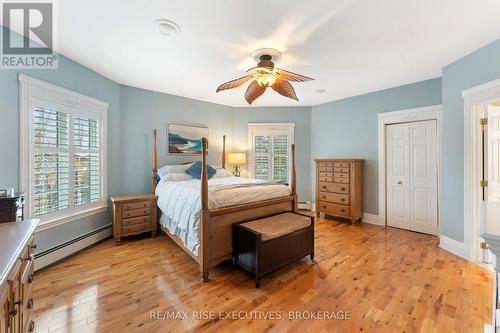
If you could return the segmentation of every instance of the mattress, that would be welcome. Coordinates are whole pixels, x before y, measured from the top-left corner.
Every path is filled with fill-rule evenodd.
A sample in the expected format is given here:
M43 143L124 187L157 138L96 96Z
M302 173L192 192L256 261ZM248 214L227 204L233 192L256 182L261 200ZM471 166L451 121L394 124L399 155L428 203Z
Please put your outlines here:
M160 224L171 232L170 233L179 237L187 249L197 256L199 248L199 220L201 208L201 187L200 180L194 179L183 181L166 181L162 179L155 190L158 197L158 206L161 211ZM221 178L213 178L208 181L209 198L209 209L213 209L243 204L290 195L290 188L286 185L254 179L235 177L225 177Z

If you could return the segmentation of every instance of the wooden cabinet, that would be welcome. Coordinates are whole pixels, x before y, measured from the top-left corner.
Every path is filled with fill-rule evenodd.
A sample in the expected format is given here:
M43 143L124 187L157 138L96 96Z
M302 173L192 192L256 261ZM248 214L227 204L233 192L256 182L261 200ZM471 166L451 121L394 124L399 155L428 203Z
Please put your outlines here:
M113 228L114 238L116 242L119 242L123 236L133 235L151 231L153 238L156 234L157 230L157 208L156 203L157 197L153 194L140 194L138 195L114 196L110 198L113 203Z
M33 237L33 233L39 220L27 220L25 221L6 223L0 225L0 303L1 307L0 312L0 333L22 333L33 332L35 328L33 317L33 304L32 287L34 279L34 249L36 248Z
M0 197L0 223L5 222L9 222L20 221L23 219L24 197L24 193L19 192L11 196L4 197Z
M364 160L358 159L317 159L316 162L316 211L318 216L322 213L329 215L345 218L354 221L359 221L362 219L363 207L363 166Z
M6 282L4 282L0 289L0 307L1 305L0 312L0 333L7 333L8 331L8 322L9 294L9 288Z

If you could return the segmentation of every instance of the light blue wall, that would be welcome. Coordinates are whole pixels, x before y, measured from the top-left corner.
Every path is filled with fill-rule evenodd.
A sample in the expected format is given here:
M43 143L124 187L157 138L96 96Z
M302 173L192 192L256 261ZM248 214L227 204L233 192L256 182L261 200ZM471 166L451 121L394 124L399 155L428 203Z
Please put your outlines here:
M500 39L470 54L443 68L442 73L443 113L442 162L442 186L443 190L442 197L442 231L444 235L459 241L464 241L464 216L463 212L464 196L464 108L462 96L462 91L489 81L500 79Z
M310 107L235 108L120 85L63 56L59 57L59 70L0 70L0 132L3 138L0 142L0 187L19 187L19 91L18 74L23 73L104 101L109 103L107 136L108 146L108 194L149 192L152 148L151 128L158 128L159 165L174 164L198 158L166 155L166 122L174 122L207 124L210 130L210 144L209 163L219 166L221 157L221 138L224 133L228 136L228 151L246 149L247 141L247 126L249 122L295 122L295 142L297 146L297 161L298 191L301 200L314 200L314 171L312 160L316 158L364 158L366 162L365 175L365 212L378 214L377 125L377 113L438 104L443 103L442 188L442 234L463 242L463 105L461 91L500 77L500 40L491 44L445 67L442 72L442 79L434 79ZM111 223L110 211L36 233L39 251L43 251Z
M119 108L119 85L87 68L63 56L59 56L59 68L55 70L12 70L0 69L0 131L2 138L0 142L0 187L12 187L18 190L20 182L19 175L19 123L20 119L19 106L19 87L18 74L22 73L77 92L105 101L109 103L107 136L108 146L108 193L112 195L121 192L120 184L119 151L119 138L120 134L119 123L120 119ZM110 213L102 213L44 231L36 233L36 238L38 245L38 251L43 251L111 223Z
M441 80L438 78L349 98L312 107L311 118L311 154L312 160L319 158L365 158L364 181L364 212L378 215L378 132L377 113L432 105L441 104ZM315 192L315 181L314 168L312 168L312 185L313 195Z
M187 161L200 160L200 156L182 156L170 155L166 153L166 123L171 122L203 124L209 126L209 151L208 162L213 165L220 166L222 150L222 135L227 134L227 151L240 151L246 149L247 143L247 127L249 122L294 122L296 126L295 135L297 146L297 157L298 191L301 199L310 199L310 156L309 152L310 142L310 107L254 108L235 108L126 86L121 86L120 93L121 120L120 125L122 133L121 146L121 154L122 186L123 193L138 193L150 191L150 178L152 147L152 128L158 128L158 166L176 164Z
M310 178L311 172L310 135L311 131L310 116L311 107L261 107L257 108L234 108L234 117L233 134L234 138L233 145L238 151L247 150L248 140L248 123L252 123L291 122L295 123L294 139L296 146L297 189L299 200L312 200Z
M217 166L221 166L222 146L222 136L226 133L228 140L232 137L233 117L233 111L231 107L135 88L127 86L121 86L120 93L120 124L122 136L120 145L121 149L121 160L120 167L122 174L122 189L124 194L135 193L142 193L151 191L152 128L158 129L158 166L177 164L188 161L200 160L200 156L193 155L189 156L182 156L170 155L166 153L166 122L190 123L208 125L209 129L209 146L208 163Z

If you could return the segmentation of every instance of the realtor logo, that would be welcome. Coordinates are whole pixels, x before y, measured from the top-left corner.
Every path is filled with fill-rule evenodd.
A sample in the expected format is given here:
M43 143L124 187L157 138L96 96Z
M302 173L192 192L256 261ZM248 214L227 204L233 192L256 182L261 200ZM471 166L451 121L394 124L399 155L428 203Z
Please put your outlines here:
M23 2L12 0L4 0L2 3L2 41L1 60L0 67L6 69L50 69L57 68L57 62L58 58L56 53L54 11L54 2L49 0L37 2Z

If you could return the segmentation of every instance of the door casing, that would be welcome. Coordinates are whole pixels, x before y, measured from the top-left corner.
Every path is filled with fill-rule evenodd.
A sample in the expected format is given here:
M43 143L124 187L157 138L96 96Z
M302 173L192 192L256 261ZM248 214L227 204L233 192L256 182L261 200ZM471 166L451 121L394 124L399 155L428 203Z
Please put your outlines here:
M481 178L480 174L482 167L482 145L480 133L481 130L478 122L482 115L481 110L478 106L486 104L500 99L500 79L497 79L463 91L462 96L464 100L464 208L464 258L475 263L480 263L480 257L479 239L480 231L480 204L482 197L482 190L479 182Z
M436 143L437 147L437 198L438 212L437 216L438 220L437 236L441 236L441 156L442 128L441 115L442 105L434 105L432 106L415 108L397 111L378 113L378 164L379 186L379 209L378 224L382 226L387 226L386 207L386 197L387 193L386 184L386 125L401 123L430 120L436 120L437 132Z

